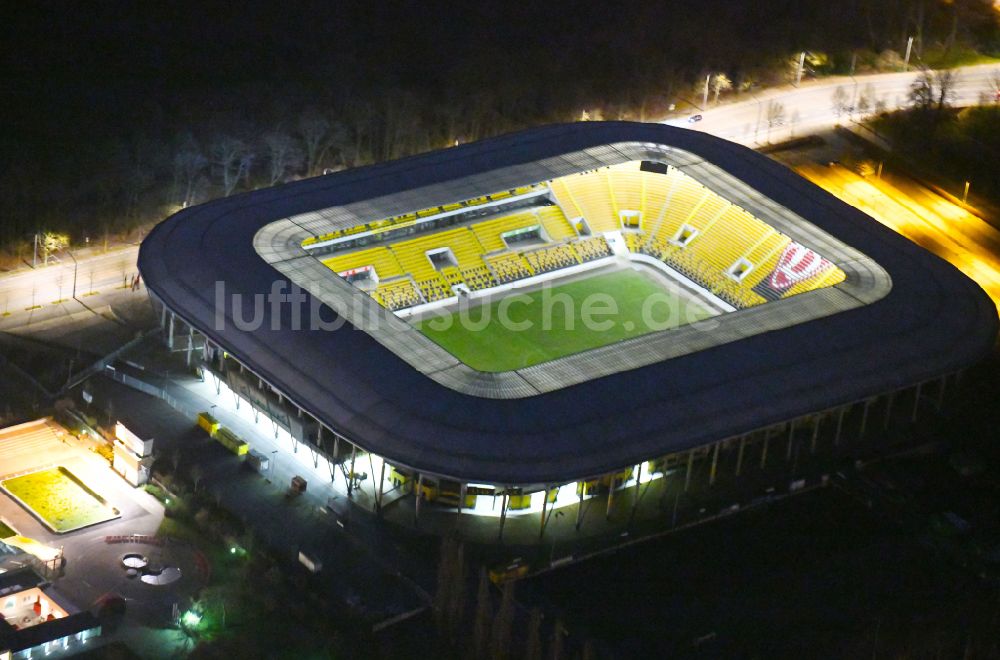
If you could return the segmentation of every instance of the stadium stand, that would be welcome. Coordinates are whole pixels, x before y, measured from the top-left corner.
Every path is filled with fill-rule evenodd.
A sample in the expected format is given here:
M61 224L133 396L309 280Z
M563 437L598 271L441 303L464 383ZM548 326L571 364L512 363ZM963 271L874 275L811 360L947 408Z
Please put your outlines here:
M532 211L500 217L484 222L473 224L471 228L482 246L484 253L490 253L504 250L508 247L502 237L504 233L539 225L539 219Z
M611 255L611 250L606 241L603 237L589 237L570 244L578 257L579 261L584 262L590 261Z
M394 253L387 248L381 246L329 258L322 260L325 265L338 273L364 266L373 266L380 279L386 279L403 275L404 271L397 260Z
M478 290L490 288L498 284L487 267L485 265L471 268L463 269L461 273L462 278L467 286L472 290Z
M553 271L580 263L576 254L568 244L564 244L523 253L525 258L532 271L537 274Z
M554 202L471 223L442 228L428 222L426 231L387 241L386 245L351 251L323 260L337 273L372 265L379 281L392 280L373 291L373 297L385 307L396 310L453 296L456 286L479 290L612 255L603 233L621 231L628 250L656 258L739 309L840 282L844 275L836 267L819 271L777 292L761 285L774 272L791 239L678 170L670 167L665 174L643 171L635 162L555 179L547 185ZM363 225L378 232L387 227L397 228L459 208L476 206L541 188L526 187ZM341 235L351 235L354 230L344 230Z
M378 302L388 309L395 311L419 304L423 301L418 291L414 288L412 280L406 278L390 282L380 283L373 295Z
M510 252L488 257L488 262L494 273L496 281L500 284L502 284L532 276L533 272L521 255L514 252Z

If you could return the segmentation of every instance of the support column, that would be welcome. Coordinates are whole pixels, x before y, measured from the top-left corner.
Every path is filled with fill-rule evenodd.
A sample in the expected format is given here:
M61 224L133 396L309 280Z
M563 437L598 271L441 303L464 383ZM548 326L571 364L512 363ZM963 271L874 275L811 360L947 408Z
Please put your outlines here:
M376 499L376 511L378 516L381 517L382 507L382 501L384 486L385 469L386 465L385 461L383 460L381 465L379 482Z
M188 325L188 342L186 354L186 366L189 367L191 366L191 359L193 348L194 331L192 326Z
M810 450L811 454L815 454L817 447L819 430L821 422L822 417L818 415L814 417L814 422L810 445Z
M354 483L354 479L355 463L357 447L352 444L351 447L351 455L350 466L348 474L348 488L347 490L348 498L352 498Z
M498 541L502 541L504 528L505 524L508 502L509 497L506 491L502 495L502 507L500 521L500 525L498 537Z
M609 490L607 499L606 512L606 519L609 519L612 507L614 497L615 489L615 473L610 474Z
M423 475L419 473L417 480L415 495L415 521L418 522L420 513L421 503L423 496Z
M633 503L630 514L633 518L640 499L640 494L642 470L644 462L640 462L637 467L636 485L635 494L633 499Z
M838 416L834 441L834 447L839 445L844 416L846 411L849 408L846 406L841 406L838 413Z
M579 531L582 521L583 512L584 506L584 496L586 488L586 481L580 481L579 484L580 485L579 496L578 510L575 527Z
M690 484L692 472L694 456L694 449L688 451L688 458L684 486L684 491L687 492Z
M717 471L717 464L721 441L714 444L709 479L709 486L714 485Z
M546 487L543 492L543 505L541 513L540 526L539 537L540 541L543 538L546 525L546 519L547 505L548 495L549 489Z
M171 311L168 320L168 339L167 341L168 349L172 350L174 347L174 327L175 315Z
M871 399L867 399L864 403L864 405L859 436L859 437L863 438L866 432L868 414L871 403Z
M735 471L735 476L739 477L741 473L743 460L746 441L746 434L740 437L739 443L736 466Z
M883 430L888 430L890 424L891 418L891 414L894 402L895 392L891 392L888 396L884 418L883 425Z
M789 424L789 428L787 448L786 453L786 461L790 461L792 458L792 454L794 439L794 435L796 423L796 420L792 420Z
M760 466L762 470L766 467L766 461L770 437L771 435L771 431L769 428L765 433L762 448Z
M941 377L938 392L937 394L936 407L939 413L942 407L947 384L947 375Z
M911 422L915 423L917 421L917 417L919 408L919 404L922 393L922 387L923 383L918 383L916 387L915 394L914 405L911 417Z

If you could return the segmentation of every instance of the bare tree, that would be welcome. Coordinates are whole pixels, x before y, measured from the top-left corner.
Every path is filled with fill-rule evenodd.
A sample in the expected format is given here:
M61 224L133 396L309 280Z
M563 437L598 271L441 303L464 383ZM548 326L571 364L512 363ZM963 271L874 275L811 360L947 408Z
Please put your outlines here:
M767 106L767 119L768 131L767 138L770 143L770 136L772 128L785 124L786 117L785 108L783 104L777 101L770 101Z
M208 164L208 160L203 153L200 147L192 136L188 135L183 140L181 146L175 155L173 160L174 174L175 198L179 204L185 207L195 203L198 184Z
M330 146L331 130L331 124L329 120L314 108L309 108L301 115L298 122L298 133L302 140L305 152L306 168L306 174L311 177L319 173L319 167Z
M838 118L848 110L850 104L848 95L843 86L838 86L834 91L832 97L832 107L835 113Z
M501 603L493 622L492 639L492 657L498 660L511 657L511 638L514 615L514 582L508 581L501 585Z
M55 232L45 232L41 235L39 243L43 253L44 264L47 264L51 255L65 248L69 245L69 236L63 233Z
M531 610L529 620L524 654L525 660L542 660L543 653L542 649L541 634L542 614L540 609L536 607Z
M493 609L488 577L486 571L481 569L477 592L477 601L473 629L473 656L479 658L486 657L490 642L490 632L493 615Z
M933 106L936 94L934 75L930 70L925 68L921 72L911 84L908 96L912 107L922 110L928 110Z
M863 117L873 111L877 106L877 95L873 84L869 83L862 89L858 99L857 106L858 113Z
M718 73L713 77L712 84L712 88L714 95L713 103L717 105L719 100L720 92L728 90L732 88L733 84L730 78L724 73Z
M192 482L194 491L198 490L199 486L205 475L204 468L198 463L193 463L188 470L188 474Z
M253 158L253 153L247 144L241 139L228 136L221 136L213 143L212 150L213 163L218 169L221 179L224 196L230 196L238 185L241 180L247 178Z
M937 112L941 113L954 102L956 95L956 87L959 79L956 71L951 69L936 71L935 78L938 92L936 98Z
M301 167L303 162L303 154L296 141L292 136L277 128L263 137L263 142L265 147L268 164L268 185L272 186L283 181L289 173Z
M934 111L938 117L951 105L955 97L955 88L958 81L958 75L952 70L943 70L934 72L924 68L910 86L909 99L912 107L924 111Z

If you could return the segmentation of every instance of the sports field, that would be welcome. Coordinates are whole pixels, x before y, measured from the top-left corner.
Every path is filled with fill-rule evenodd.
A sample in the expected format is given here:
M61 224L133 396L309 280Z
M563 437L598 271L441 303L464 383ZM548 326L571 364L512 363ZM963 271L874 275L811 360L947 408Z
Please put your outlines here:
M4 480L0 485L55 533L63 533L118 517L118 513L105 503L70 471L61 466Z
M501 372L530 366L652 332L669 329L712 316L716 312L686 296L671 292L649 275L630 269L624 269L570 282L548 286L525 293L512 293L503 298L463 311L454 311L421 320L417 326L424 334L469 366L483 372Z

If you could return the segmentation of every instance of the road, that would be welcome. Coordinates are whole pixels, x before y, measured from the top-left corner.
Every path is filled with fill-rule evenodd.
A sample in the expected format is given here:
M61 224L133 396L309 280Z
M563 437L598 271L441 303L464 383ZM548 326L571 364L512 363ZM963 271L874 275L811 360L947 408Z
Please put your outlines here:
M73 298L75 278L75 293L77 298L84 300L120 289L136 271L138 246L128 246L103 253L95 250L89 255L79 255L74 265L73 256L64 251L58 255L56 262L29 270L22 270L3 276L0 280L0 313L12 315Z
M996 303L1000 304L1000 231L951 201L908 179L891 175L863 178L849 169L839 166L804 165L795 168L800 174L888 227L948 261L978 283Z
M758 146L831 128L837 124L859 118L857 114L836 114L833 98L838 88L842 88L850 105L855 105L868 88L876 101L886 104L886 109L893 110L906 105L911 85L920 73L912 71L906 73L874 74L852 77L826 78L805 82L798 88L787 86L746 94L746 100L721 105L701 112L702 120L691 124L684 118L667 120L663 123L705 132L749 146ZM1000 63L957 67L954 104L960 106L977 104L982 93L995 94L992 78L1000 75ZM769 128L769 113L780 104L783 118Z

